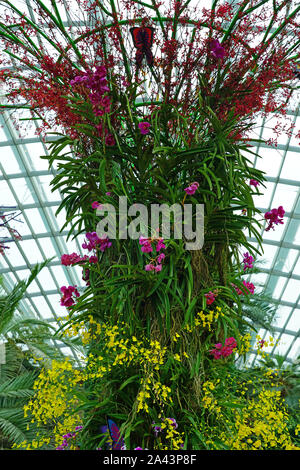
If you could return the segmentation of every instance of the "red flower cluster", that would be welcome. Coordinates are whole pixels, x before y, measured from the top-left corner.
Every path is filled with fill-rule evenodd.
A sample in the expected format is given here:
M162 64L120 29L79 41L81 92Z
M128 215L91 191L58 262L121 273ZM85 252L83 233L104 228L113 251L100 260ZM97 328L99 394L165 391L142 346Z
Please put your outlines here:
M163 53L154 62L155 79L149 89L149 101L155 101L158 93L167 96L169 103L176 106L179 114L186 117L187 123L184 137L189 145L195 141L195 121L193 117L198 105L199 90L202 97L207 99L222 125L232 113L239 118L240 125L229 135L234 139L246 138L247 127L243 121L253 121L254 113L268 113L277 110L282 114L287 107L291 89L290 83L295 79L295 65L294 54L287 37L297 37L299 28L295 20L296 8L287 18L285 8L279 8L272 21L275 37L274 41L265 40L257 45L254 30L259 33L267 30L271 16L270 1L258 8L252 7L235 17L236 9L227 2L210 10L206 8L197 11L185 2L172 2L163 15L168 20L161 24L153 24L153 19L144 12L141 26L155 26L154 46ZM26 99L30 106L44 117L48 111L54 111L55 116L46 120L45 126L63 126L73 136L79 133L73 127L83 123L81 116L73 112L69 101L71 80L83 103L89 96L85 86L89 81L92 87L96 86L86 74L74 78L79 65L86 70L95 65L98 84L102 81L101 88L105 93L104 68L109 71L113 83L127 86L131 83L130 52L126 50L127 60L124 59L123 50L127 40L119 21L123 19L124 11L119 11L115 19L115 13L111 12L114 21L106 30L106 38L102 37L103 22L98 3L80 0L81 20L87 15L93 18L93 31L88 23L84 27L78 17L72 24L72 45L67 30L63 33L40 3L35 10L36 23L50 38L52 46L51 57L42 49L38 55L28 39L38 33L24 15L17 18L13 6L1 14L0 22L9 28L15 24L22 27L12 28L14 35L6 34L2 36L3 48L18 57L26 71L22 79L22 87L17 84L21 69L12 68L11 57L4 54L2 80L9 89L7 95L10 101L17 102L20 97ZM90 98L94 105L96 116L102 116L110 107L110 98L98 95L99 90L91 93ZM134 1L122 0L121 4L129 14L129 25L140 14ZM123 111L118 107L118 116L111 114L110 118L113 128L117 129L117 122ZM225 33L224 25L234 19L235 24L229 35ZM105 145L115 145L113 135L104 135ZM168 125L176 137L176 118ZM162 2L155 2L154 10L158 13ZM98 126L99 133L103 135L102 122ZM201 83L197 82L199 86L191 86L201 76ZM198 20L193 19L196 11ZM186 28L187 23L194 28ZM73 13L70 6L69 15ZM100 60L103 65L98 66Z
M251 269L253 268L254 258L247 252L242 256L244 256L243 260L244 266L244 272L247 269Z
M203 295L206 297L206 303L207 305L211 305L214 302L217 295L217 291L212 292L211 290L209 293Z
M103 252L112 245L108 238L99 238L96 232L89 232L86 234L87 242L83 243L81 247L90 251L94 250L94 254L91 256L85 255L82 257L74 252L75 253L69 254L63 254L61 257L61 261L62 265L67 266L81 265L83 268L82 274L82 278L89 286L89 280L90 272L89 265L98 263L98 259L97 252L98 249Z
M93 262L94 262L93 259L95 257L90 257L90 258L86 255L82 257L79 255L75 253L71 253L73 254L63 254L61 257L61 264L65 266L72 266L76 264L81 264L89 261L90 263Z

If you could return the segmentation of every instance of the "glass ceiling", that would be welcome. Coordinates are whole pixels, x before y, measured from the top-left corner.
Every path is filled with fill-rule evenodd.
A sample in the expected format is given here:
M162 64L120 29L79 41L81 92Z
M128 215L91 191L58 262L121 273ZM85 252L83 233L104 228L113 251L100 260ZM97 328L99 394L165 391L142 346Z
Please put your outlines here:
M28 289L26 297L19 308L35 312L37 316L50 322L55 326L59 324L59 319L67 314L66 308L60 306L60 287L64 285L78 285L79 292L85 285L81 278L81 268L69 268L61 265L60 258L62 254L76 252L83 255L81 247L83 237L78 237L76 241L67 240L68 226L60 233L60 229L65 222L65 212L54 215L62 199L60 191L51 192L50 182L55 172L55 168L48 172L48 163L38 157L47 154L46 146L35 133L36 127L35 122L25 138L20 138L10 115L5 113L0 119L0 205L13 206L20 214L19 221L13 225L21 234L23 240L8 244L10 248L4 256L0 256L0 273L3 277L5 290L9 291L17 281L28 278L32 267L48 258L55 257L48 266L43 269ZM258 121L253 137L266 140L253 150L260 154L262 158L252 158L255 167L266 172L267 179L266 188L262 189L265 195L255 197L254 202L263 213L282 204L286 211L283 225L278 225L274 231L262 231L264 254L262 258L263 263L260 274L253 274L250 279L257 286L257 291L269 292L278 306L273 322L275 337L278 341L277 347L266 349L271 355L278 354L285 356L287 362L293 362L300 354L300 334L299 330L300 306L300 223L300 150L295 135L300 126L299 106L296 102L295 110L288 113L288 120L295 125L293 133L289 138L285 132L279 137L277 147L266 144L270 138L274 138L274 118ZM258 334L264 339L268 339L270 333L261 329ZM249 357L248 363L253 363L257 357L253 350ZM70 349L62 347L63 351L69 354ZM0 236L8 235L1 231ZM67 21L67 14L62 16Z
M254 203L263 213L282 204L286 211L283 225L278 225L274 231L264 232L266 222L261 233L263 237L263 256L257 261L262 261L261 273L252 275L250 281L261 286L258 291L270 293L274 301L278 305L272 322L275 332L272 336L276 339L275 346L263 349L271 355L276 354L284 355L287 362L293 362L300 354L300 333L299 329L300 319L300 217L300 153L299 144L294 137L300 125L299 100L296 104L294 97L295 110L288 113L287 119L295 125L293 133L289 137L285 132L279 137L277 146L267 145L268 140L274 137L274 127L277 121L273 118L269 118L258 123L258 131L253 133L256 138L263 139L267 143L260 143L255 150L262 158L253 158L254 167L266 172L266 188L262 189L263 195L254 197ZM262 329L258 333L262 338L267 340L270 336L269 332ZM251 354L248 362L253 363L257 358L256 354ZM252 242L256 240L249 238Z

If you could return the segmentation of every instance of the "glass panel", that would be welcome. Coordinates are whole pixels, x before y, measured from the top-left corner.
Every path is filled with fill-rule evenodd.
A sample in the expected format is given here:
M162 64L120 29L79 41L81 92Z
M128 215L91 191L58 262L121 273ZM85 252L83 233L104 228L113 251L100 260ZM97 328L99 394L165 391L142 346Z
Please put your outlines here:
M252 353L249 356L248 360L246 362L246 366L249 367L250 367L254 360L256 360L256 355Z
M20 246L24 252L27 258L31 264L35 264L44 261L44 259L41 253L35 240L23 240L20 244Z
M17 270L17 274L20 280L28 280L31 274L31 271L28 269ZM28 294L32 293L36 293L40 292L40 288L36 282L35 280L31 282L31 283L26 290L27 295Z
M257 261L258 266L262 266L264 268L269 269L271 266L278 251L278 249L276 246L267 244L268 243L264 243L263 246L264 253L262 255Z
M300 198L298 195L298 199L295 206L294 210L295 214L300 214Z
M56 215L55 214L58 208L58 206L53 206L55 207L48 207L47 209L47 213L48 211L49 215L53 221L53 223L57 231L60 231L64 225L66 221L66 213L64 209L61 211ZM64 232L66 230L70 230L71 226L70 224L64 228Z
M286 229L287 224L289 219L286 217L284 217L284 222L283 224L279 224L274 226L274 230L272 229L271 228L268 232L264 231L263 234L263 239L266 240L280 241ZM267 224L265 224L265 229L267 226Z
M3 128L2 124L0 124L0 142L5 141L7 141L7 138Z
M290 307L279 305L276 311L274 322L275 326L282 328L283 328L292 310L292 308Z
M285 159L280 176L282 178L294 180L299 181L300 179L300 162L299 153L289 151L286 156Z
M81 254L82 254L84 250L82 249L82 245L84 242L84 236L82 235L77 237L77 244L75 240L71 240L70 238L67 242L67 237L63 237L66 244L69 248L69 250L73 250L69 253L75 252L79 254ZM80 253L79 253L79 249L82 252Z
M18 196L19 201L23 204L31 204L36 202L36 198L34 194L34 190L29 180L24 178L18 178L14 179L10 179L10 181L11 185Z
M62 347L61 350L62 351L64 355L68 356L73 357L73 353L71 349L68 347Z
M40 237L39 240L39 242L46 257L46 258L50 258L57 255L52 239L49 237L44 238Z
M38 310L41 317L45 319L53 316L50 309L44 297L42 296L37 296L35 297L34 298L34 302Z
M15 174L24 172L24 167L18 161L12 148L7 146L2 147L1 145L0 150L0 162L4 169L6 174Z
M11 290L14 286L16 284L17 280L16 276L11 272L7 272L9 273L5 273L3 286L7 289L4 290L7 292Z
M24 210L18 218L18 220L19 222L16 221L14 225L14 228L17 229L21 236L24 237L30 235L32 235L31 230L28 225L27 222L26 218L24 216ZM20 243L21 243L24 241L22 240Z
M68 285L68 282L67 277L65 271L62 267L63 266L55 266L55 277L57 282L60 287L64 285Z
M29 12L25 1L23 0L14 0L13 5L22 11L26 16L29 15Z
M251 279L250 280L255 286L255 293L261 292L265 284L268 277L268 274L264 273L258 273L260 274L255 274L251 275Z
M295 309L286 327L286 329L291 330L296 332L299 330L300 320L300 309Z
M46 155L46 152L44 147L42 143L41 142L38 142L34 143L26 144L27 155L29 156L28 161L32 170L48 170L48 164L47 160L41 159L40 156L45 155Z
M275 185L275 183L271 182L268 182L264 183L266 187L261 188L260 191L264 193L263 195L258 195L253 197L254 205L257 207L263 208L267 210L269 208L272 196L273 196L273 192Z
M82 286L86 284L82 281L82 268L78 266L73 266L72 269L72 274L75 279L78 286Z
M9 269L9 266L7 262L6 261L4 256L1 256L0 259L0 267L3 269Z
M285 278L273 275L272 275L267 285L267 291L271 293L273 298L277 299L279 298L284 287L286 282L286 280Z
M282 334L275 349L275 353L281 355L285 355L290 345L294 338L290 335L283 333L285 334Z
M300 351L300 338L297 338L294 343L290 351L289 350L288 356L289 358L294 360L295 361L298 357L299 359Z
M259 152L261 157L257 159L256 168L265 172L266 176L273 177L279 176L278 175L282 161L282 153L275 149L261 148Z
M46 267L42 269L37 278L45 291L46 289L47 291L51 290L55 290L58 288L57 287L50 272L48 268L46 268Z
M278 184L276 188L276 189L272 203L272 208L274 207L276 208L283 204L285 212L290 212L294 206L296 197L299 191L299 188L295 186L291 186L284 184Z
M39 195L41 199L43 202L52 201L56 201L60 202L62 200L58 191L52 192L51 189L50 183L53 177L53 175L42 175L40 176L32 178L36 185L39 190Z
M293 271L293 275L300 275L300 257L299 257L297 262Z
M25 264L25 262L21 253L20 252L16 243L13 242L9 244L9 250L7 250L7 253L6 258L8 262L9 263L14 265L12 266L24 266ZM1 263L1 259L0 257L0 261Z
M274 267L275 270L278 270L284 272L290 272L293 266L298 255L299 254L297 250L285 248L280 248Z
M298 220L294 220L292 219L289 224L287 230L285 238L288 242L296 244L300 244L300 227L299 222Z
M35 234L44 233L46 233L50 231L47 229L38 209L32 208L34 209L26 209L24 212L29 220L30 223Z
M300 293L300 280L289 279L288 283L282 296L282 300L290 302L296 302L299 297Z
M61 306L60 303L61 296L58 294L50 294L46 296L51 306L53 314L55 311L55 315L58 317L65 316L67 312L66 308Z
M32 314L38 314L38 312L36 312L32 305L32 303L28 298L24 298L20 304L20 311L22 311L22 307L25 311L26 312L28 312Z
M17 203L9 187L7 182L3 180L0 180L0 190L1 198L6 206L7 205L17 206Z

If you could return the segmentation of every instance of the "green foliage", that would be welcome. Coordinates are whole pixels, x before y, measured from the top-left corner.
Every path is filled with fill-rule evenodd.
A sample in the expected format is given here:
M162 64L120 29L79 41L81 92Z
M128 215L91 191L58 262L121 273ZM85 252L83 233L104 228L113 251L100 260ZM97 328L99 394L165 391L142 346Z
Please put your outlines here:
M34 393L33 386L38 374L40 367L34 362L34 358L39 358L44 365L50 365L53 359L62 359L63 355L53 342L55 330L48 322L40 320L33 313L23 310L21 314L18 309L28 287L34 280L39 273L51 260L49 260L34 266L28 279L19 281L7 295L2 286L0 300L0 343L3 350L4 363L0 363L0 448L11 448L12 444L19 444L25 440L31 440L36 436L37 428L33 426L29 429L29 419L25 417L23 408ZM64 344L76 346L76 342L66 339Z

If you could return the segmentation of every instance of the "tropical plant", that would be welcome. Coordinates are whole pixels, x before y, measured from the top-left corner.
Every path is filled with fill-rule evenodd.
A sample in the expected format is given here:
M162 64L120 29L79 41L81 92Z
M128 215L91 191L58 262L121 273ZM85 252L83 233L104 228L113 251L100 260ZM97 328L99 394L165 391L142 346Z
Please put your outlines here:
M30 397L34 395L33 386L37 376L37 371L29 371L22 364L22 360L19 350L19 369L13 378L9 379L0 379L0 449L10 449L13 443L20 443L27 439L33 440L38 430L35 429L28 430L29 420L24 417L24 407ZM9 361L11 351L16 352L16 347L13 351L13 346L8 350L7 357ZM2 369L3 365L0 365L0 369Z
M34 266L28 279L19 281L8 294L1 285L0 306L0 346L1 350L0 371L0 447L9 449L13 444L22 442L26 439L32 440L37 433L37 429L28 429L29 419L24 417L24 412L23 408L29 398L35 395L33 386L42 365L48 367L54 359L63 359L64 357L59 347L55 345L54 340L55 328L45 321L41 320L31 312L26 310L18 311L27 289L42 269L48 264L50 260ZM76 342L69 341L66 337L64 343L69 346L76 347Z
M19 305L23 298L29 286L35 279L41 270L48 264L50 260L44 262L36 265L32 268L31 273L28 279L19 281L8 294L4 290L1 286L0 297L0 337L2 341L6 341L11 340L16 346L28 351L31 356L42 358L46 362L59 357L63 357L59 348L54 345L53 340L56 328L47 322L38 318L33 312L26 310L18 311ZM71 344L66 340L67 344Z
M298 60L297 7L293 8L290 1L246 0L233 3L214 0L210 10L204 8L195 15L189 1L172 0L169 5L131 0L95 2L79 1L76 19L70 12L70 29L66 27L60 13L60 2L53 0L49 6L38 0L33 0L35 21L9 1L2 2L8 8L0 28L4 68L1 73L7 102L1 105L3 112L29 110L33 119L40 119L39 131L52 137L48 156L43 156L57 172L52 181L52 189L61 191L63 199L58 211L66 210L66 224L71 224L70 237L86 234L85 255L64 254L60 261L71 270L74 265L82 267L86 287L80 296L76 286L63 286L61 303L69 310L68 319L54 337L80 337L86 348L86 358L81 368L67 361L53 363L52 368L41 372L35 385L37 392L25 408L35 422L49 427L49 433L33 443L24 442L21 447L65 448L76 429L80 425L80 448L92 449L108 441L107 433L102 430L107 415L123 423L120 431L128 447L143 446L159 449L239 449L296 448L297 439L284 431L288 418L284 405L272 388L272 380L265 380L268 390L262 387L260 379L247 395L243 389L248 379L238 383L237 359L249 351L249 329L254 327L253 322L269 320L263 315L258 315L251 300L255 287L247 278L262 247L261 229L267 221L266 231L283 222L284 210L281 205L262 215L252 200L265 184L265 174L252 166L253 145L261 141L250 137L257 118L271 113L281 119L298 84L294 72ZM154 204L176 205L185 210L188 204L203 205L204 245L192 250L185 249L192 233L179 237L165 237L159 220L151 233L138 219L134 210L124 216L119 204L123 197L131 208L142 202L149 213ZM109 204L117 216L117 236L95 233L103 204ZM280 421L268 405L282 411ZM49 405L49 395L60 398L53 406ZM172 212L170 224L175 231L177 219ZM124 228L132 227L135 236L129 237ZM259 248L248 241L247 234L255 239ZM217 399L209 395L216 387ZM260 424L266 422L264 438ZM247 442L241 435L246 430ZM251 409L255 418L251 425Z

